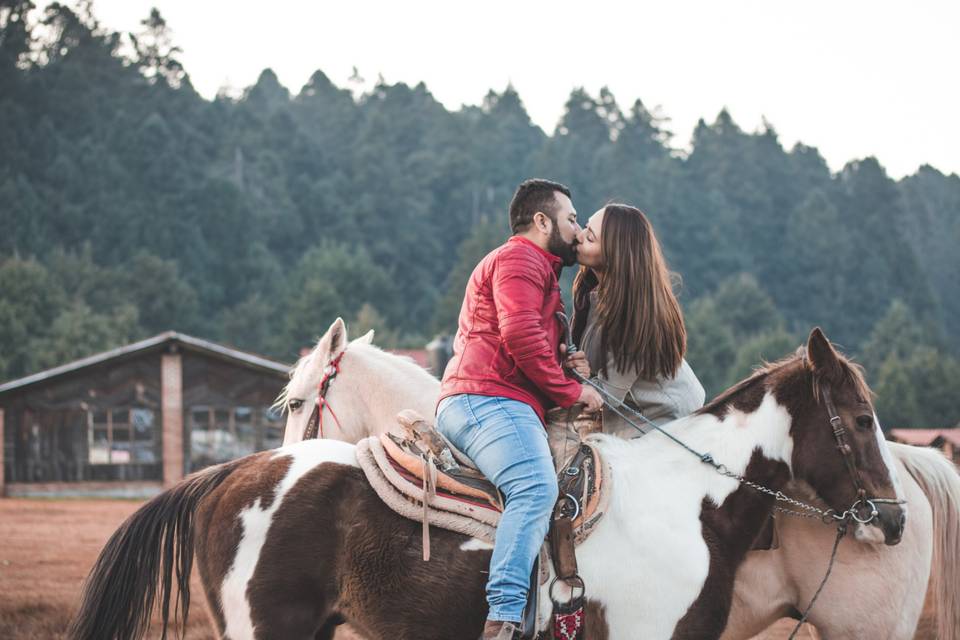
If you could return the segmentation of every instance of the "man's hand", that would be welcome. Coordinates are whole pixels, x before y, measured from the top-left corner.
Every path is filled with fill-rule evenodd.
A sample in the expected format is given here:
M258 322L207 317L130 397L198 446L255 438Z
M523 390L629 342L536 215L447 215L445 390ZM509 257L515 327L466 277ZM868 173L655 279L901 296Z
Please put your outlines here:
M585 404L585 411L591 413L597 412L602 409L603 401L598 391L591 386L585 383L581 385L581 392L577 402Z
M576 372L585 378L589 378L591 374L590 367L585 354L581 349L568 356L566 355L567 348L565 344L560 344L561 355L565 357L564 362L564 366Z

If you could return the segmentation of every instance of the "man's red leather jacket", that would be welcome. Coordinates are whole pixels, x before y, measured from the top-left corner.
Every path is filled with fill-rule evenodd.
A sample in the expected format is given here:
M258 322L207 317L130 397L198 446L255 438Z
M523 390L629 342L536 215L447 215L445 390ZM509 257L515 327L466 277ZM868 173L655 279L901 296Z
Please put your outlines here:
M505 397L530 404L543 421L546 409L555 405L567 408L579 399L581 385L566 375L561 367L559 347L562 329L554 313L564 310L558 282L562 261L525 238L513 236L506 243L489 254L476 266L469 280L459 318L459 325L453 348L454 353L446 368L441 386L440 399L457 394L470 394Z

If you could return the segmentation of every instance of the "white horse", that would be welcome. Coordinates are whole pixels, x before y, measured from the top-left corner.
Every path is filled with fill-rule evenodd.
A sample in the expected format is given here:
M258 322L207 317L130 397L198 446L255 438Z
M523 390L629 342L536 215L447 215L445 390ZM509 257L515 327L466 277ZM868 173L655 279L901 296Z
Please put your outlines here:
M878 544L876 527L858 527L855 538L846 537L840 544L835 568L809 619L826 638L912 638L923 610L928 584L936 618L937 639L960 640L960 477L951 463L935 450L884 442L881 437L881 451L891 451L910 510L901 544L891 547ZM396 428L396 413L410 408L425 416L433 415L439 391L439 381L411 360L387 353L372 345L372 332L349 343L344 322L338 318L312 351L298 362L278 401L288 412L283 444L299 442L318 396L320 383L331 370L329 364L339 358L339 370L327 389L322 417L324 437L352 442ZM777 518L778 549L750 552L737 573L733 605L723 639L750 638L783 616L804 610L823 578L835 536L834 529L812 520L783 516ZM787 495L816 500L808 488L791 482Z

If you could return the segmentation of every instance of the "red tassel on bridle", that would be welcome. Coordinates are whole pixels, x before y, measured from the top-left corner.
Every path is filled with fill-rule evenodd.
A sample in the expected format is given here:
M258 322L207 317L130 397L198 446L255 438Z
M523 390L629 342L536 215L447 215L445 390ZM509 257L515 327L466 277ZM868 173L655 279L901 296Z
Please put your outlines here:
M324 407L329 411L340 430L343 431L342 425L325 396L333 379L340 373L340 363L345 353L345 349L328 365L325 371L324 376L318 386L317 406L318 408L318 438L324 438L323 425L323 419Z

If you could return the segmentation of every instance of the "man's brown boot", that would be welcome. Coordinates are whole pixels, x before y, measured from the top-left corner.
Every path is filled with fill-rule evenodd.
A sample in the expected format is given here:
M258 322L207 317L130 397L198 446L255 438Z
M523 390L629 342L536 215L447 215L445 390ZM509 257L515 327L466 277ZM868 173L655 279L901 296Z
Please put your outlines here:
M501 621L487 620L485 624L481 640L514 640L520 638L520 628L516 623Z

